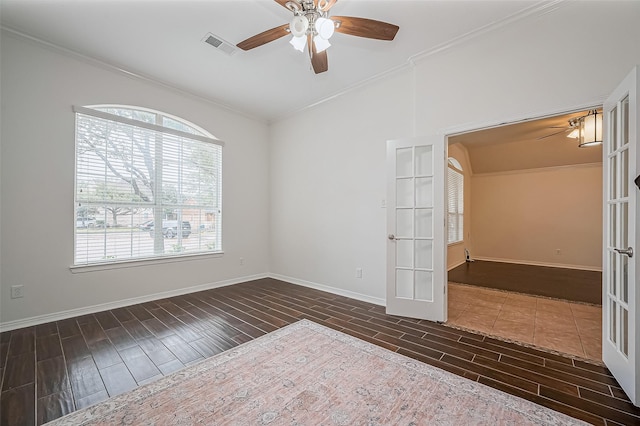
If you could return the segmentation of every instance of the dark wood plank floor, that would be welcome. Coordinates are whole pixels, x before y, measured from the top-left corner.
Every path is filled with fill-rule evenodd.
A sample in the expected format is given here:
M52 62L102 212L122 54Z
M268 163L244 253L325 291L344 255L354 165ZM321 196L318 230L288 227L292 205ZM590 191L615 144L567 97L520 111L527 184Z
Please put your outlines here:
M499 262L477 261L466 262L448 272L448 281L491 288L573 301L595 304L601 304L602 298L602 273L597 271L591 271L517 264Z
M270 279L264 279L40 325L0 334L0 374L2 378L0 416L2 425L29 425L40 424L122 393L304 318L308 319L451 372L598 425L640 425L640 409L633 407L606 368L461 331L435 323L385 315L383 307Z

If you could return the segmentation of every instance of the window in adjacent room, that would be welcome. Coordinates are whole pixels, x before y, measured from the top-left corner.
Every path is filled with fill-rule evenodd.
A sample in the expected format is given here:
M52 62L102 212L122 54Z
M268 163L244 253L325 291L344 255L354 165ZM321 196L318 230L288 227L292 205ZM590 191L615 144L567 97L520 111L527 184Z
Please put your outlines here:
M462 173L462 168L459 162L453 158L449 158L448 161L448 222L448 244L463 242L463 228L464 194L463 189L464 181L464 177Z
M74 107L76 115L76 130L74 266L104 263L115 263L131 260L222 252L222 142L195 125L179 118L155 111L134 107L112 106Z

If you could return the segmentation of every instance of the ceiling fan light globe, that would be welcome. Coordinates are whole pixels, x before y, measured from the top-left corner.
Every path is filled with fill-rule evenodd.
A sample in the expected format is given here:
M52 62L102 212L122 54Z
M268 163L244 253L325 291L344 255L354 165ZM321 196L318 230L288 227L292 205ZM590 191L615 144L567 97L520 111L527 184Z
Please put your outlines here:
M290 44L297 50L301 52L304 52L305 46L306 46L307 38L306 36L298 36L300 37L293 36L291 40L290 39Z
M315 24L315 28L318 35L323 39L328 40L333 34L335 30L335 23L330 19L320 17L320 18L316 19Z
M316 51L318 53L320 53L324 51L330 47L331 45L328 40L325 39L318 35L316 35L313 40L315 45Z
M300 37L306 35L307 30L309 26L309 21L307 17L302 15L295 15L289 24L291 34L295 37Z

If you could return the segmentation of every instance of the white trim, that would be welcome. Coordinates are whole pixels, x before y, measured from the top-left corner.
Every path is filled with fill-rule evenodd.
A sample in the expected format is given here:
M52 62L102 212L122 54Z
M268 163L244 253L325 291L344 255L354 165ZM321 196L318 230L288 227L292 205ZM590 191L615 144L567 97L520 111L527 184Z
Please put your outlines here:
M515 13L500 20L493 22L429 49L418 53L408 58L406 63L389 69L378 74L358 82L317 100L306 106L289 111L284 114L269 121L270 124L287 118L293 114L308 110L324 103L351 92L397 74L403 71L414 70L418 61L420 61L490 32L531 16L539 16L549 13L549 9L557 7L567 0L554 0L547 2L539 2L530 7ZM415 114L413 114L413 136L416 136L416 125ZM416 102L415 91L412 92L415 110ZM415 88L415 70L413 76Z
M115 262L110 262L87 264L74 265L68 266L72 274L108 270L146 266L155 264L159 264L179 262L194 260L203 260L213 258L223 257L225 251L220 251L218 252L210 253L204 252L179 255L154 257L150 258L141 258L122 260Z
M495 262L526 265L559 268L579 270L602 272L602 267L598 267L581 265L566 264L554 263L531 261L527 260L507 259L488 257L474 256L474 260Z
M217 139L201 135L186 132L143 121L128 118L92 108L74 105L72 108L75 113L110 121L116 122L135 127L143 128L157 132L171 134L180 137L218 145L220 146L224 146L224 142ZM155 110L156 114L164 115L164 113ZM132 108L130 107L122 107L125 108Z
M79 308L38 316L2 323L0 323L0 332L10 331L17 329L65 319L123 307L156 300L187 294L246 282L261 279L268 278L269 274L255 274L257 275L247 276L216 282L210 283L142 296Z
M549 13L549 9L552 9L562 5L562 3L566 3L565 0L555 0L547 2L543 1L539 2L529 7L514 13L506 17L495 21L456 37L448 41L412 56L407 60L412 64L432 56L440 52L448 50L458 45L508 25L519 21L530 16L540 16Z
M54 50L98 66L124 74L130 77L157 84L172 91L198 99L252 119L272 124L287 118L292 114L307 110L341 96L386 78L415 67L418 61L420 61L490 32L514 23L525 18L539 16L549 13L550 9L562 7L566 0L553 0L548 2L540 1L529 7L504 18L493 22L429 49L415 54L407 59L406 63L393 67L373 76L335 92L307 105L295 110L287 111L283 114L272 119L267 119L237 109L218 100L206 97L175 86L171 83L140 73L127 70L120 66L109 63L102 59L95 58L24 33L5 25L0 25L0 29L19 37L32 41ZM414 137L415 135L415 113L414 116Z
M316 283L282 275L278 274L269 273L268 277L293 284L315 289L350 298L382 306L386 306L386 300L384 299L358 293L338 288Z
M266 278L270 278L293 284L315 289L381 306L386 306L386 300L321 284L272 273L263 273L210 283L179 289L105 303L48 314L8 322L0 323L0 332L4 332L79 316L133 305L176 296L243 283Z
M567 165L545 167L529 169L512 170L496 172L481 173L477 173L472 176L473 178L480 177L487 177L518 174L550 172L560 170L568 169L589 168L602 168L602 162L597 162L595 163L586 163Z
M600 97L583 103L570 105L553 110L548 109L540 110L536 110L516 116L504 117L499 121L490 121L472 122L464 124L452 126L444 129L440 129L438 133L444 134L447 138L477 131L496 128L507 125L522 123L540 119L549 118L571 113L583 111L589 109L594 109L601 108L605 100L605 96Z
M466 263L466 260L463 260L459 262L450 267L448 267L447 272L451 271L451 270L456 268Z
M12 36L38 44L50 50L103 69L116 72L130 78L154 84L178 94L210 104L225 110L262 123L269 123L264 117L249 113L226 104L223 101L207 97L176 86L171 83L158 79L154 77L133 71L130 71L120 66L107 62L102 59L92 57L25 33L0 23L0 31L4 31Z

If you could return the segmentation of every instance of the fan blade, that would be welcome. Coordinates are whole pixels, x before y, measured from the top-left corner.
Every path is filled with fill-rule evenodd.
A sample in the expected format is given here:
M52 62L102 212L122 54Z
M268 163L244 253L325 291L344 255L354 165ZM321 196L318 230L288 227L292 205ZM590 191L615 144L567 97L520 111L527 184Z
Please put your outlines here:
M542 137L536 138L536 140L540 140L548 138L558 134L566 132L572 129L566 129L564 130L563 130L556 132L550 134Z
M268 30L249 38L237 44L237 47L242 49L246 51L260 46L285 36L289 34L289 23L281 26Z
M290 1L292 0L290 0L274 0L282 6L288 9L290 9L285 5Z
M325 50L319 53L316 52L315 43L309 42L312 47L311 58L311 62L315 73L317 74L328 71L328 64L327 51Z
M356 36L380 40L393 40L399 28L397 25L375 20L355 17L337 16L332 16L331 19L337 24L335 31L346 34Z

